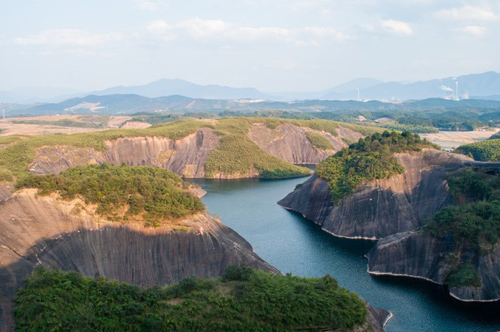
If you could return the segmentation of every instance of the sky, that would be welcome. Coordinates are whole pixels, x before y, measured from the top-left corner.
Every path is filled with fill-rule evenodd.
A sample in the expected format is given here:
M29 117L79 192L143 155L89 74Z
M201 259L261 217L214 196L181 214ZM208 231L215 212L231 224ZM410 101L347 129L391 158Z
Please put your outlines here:
M81 91L91 91L119 85L140 85L164 78L178 78L201 84L214 84L238 87L255 87L262 91L321 91L360 77L371 77L386 81L413 81L500 70L500 0L217 0L0 0L0 91L29 86L70 88Z

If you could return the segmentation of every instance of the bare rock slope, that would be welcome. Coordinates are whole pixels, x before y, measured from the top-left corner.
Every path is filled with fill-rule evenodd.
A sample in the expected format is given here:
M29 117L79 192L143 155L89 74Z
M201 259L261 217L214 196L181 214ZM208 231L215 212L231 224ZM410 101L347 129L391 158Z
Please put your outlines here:
M81 166L91 164L111 163L117 165L124 163L129 166L138 166L142 165L166 168L186 178L203 178L205 174L205 162L210 152L220 144L219 139L211 129L201 128L195 133L178 140L158 137L132 137L120 138L114 141L106 141L105 146L105 151L97 151L91 148L79 148L64 146L49 146L38 149L34 160L29 167L30 171L37 174L57 174L72 166Z
M374 181L363 185L356 189L354 193L340 202L332 202L327 182L315 175L308 180L300 187L277 203L284 207L297 212L321 226L326 231L336 236L350 238L379 239L400 232L412 230L422 225L424 219L433 215L436 211L444 206L452 203L452 199L448 192L448 188L445 178L446 172L458 169L472 160L464 156L430 149L425 149L420 152L403 153L395 156L404 168L404 173L387 179Z
M348 146L344 139L348 141L357 141L364 136L359 133L343 127L337 128L337 135L335 136L330 133L320 131L305 127L300 127L290 124L286 124L279 126L275 129L270 129L265 124L259 123L254 124L249 133L251 139L264 150L268 153L281 159L294 164L316 164L343 148ZM306 136L306 132L311 132L325 137L332 144L332 149L325 150L314 147Z
M162 228L148 228L135 224L129 225L106 222L98 219L86 210L81 201L63 201L54 196L44 197L36 197L35 190L27 190L0 201L0 330L10 330L13 325L13 296L36 265L40 264L62 270L76 271L86 276L101 276L133 284L146 286L171 284L189 275L201 277L218 277L229 264L238 264L262 269L275 273L279 272L265 262L254 253L250 244L235 232L206 214L198 214L184 221L187 231L173 231Z
M186 178L202 178L206 177L205 164L211 151L220 146L220 138L211 128L200 128L194 133L178 140L173 140L168 138L151 136L139 137L127 137L105 142L105 151L98 151L92 148L80 148L62 145L56 146L46 146L37 149L35 157L29 166L30 171L37 174L57 174L73 166L108 163L119 165L123 163L129 166L138 166L142 165L160 167L170 170ZM362 137L361 133L342 127L337 128L337 137L329 133L289 124L283 124L274 129L270 129L261 123L255 123L250 130L249 137L262 149L269 154L294 164L316 164L347 145L343 139L354 141ZM328 139L334 148L330 150L319 149L313 146L304 134L308 131L321 135ZM259 172L250 169L246 174L216 174L215 177L225 178L246 177L259 177Z
M453 287L449 289L451 295L459 300L487 302L500 300L500 248L498 244L492 251L482 252L456 242L450 236L436 237L417 229L424 225L425 220L443 207L454 203L446 181L446 173L468 166L485 170L494 169L498 171L500 164L476 162L464 156L433 150L425 149L420 152L403 153L395 156L404 168L404 173L385 180L378 180L362 185L352 194L337 204L332 202L328 183L315 175L278 203L286 208L298 212L318 224L327 232L339 237L360 238L379 240L367 255L368 261L368 272L375 275L389 275L419 278L440 284L446 284L446 279L456 267L458 262L470 262L480 278L482 286Z
M368 273L376 275L383 275L406 276L421 278L439 284L445 284L446 279L454 267L453 261L456 261L457 243L451 242L449 238L437 238L422 232L411 231L396 234L380 240L374 248L367 254L368 262ZM497 245L497 249L487 253L481 253L470 248L460 248L460 260L470 261L481 278L481 287L455 287L449 288L450 295L462 301L474 301L487 302L500 300L500 249Z

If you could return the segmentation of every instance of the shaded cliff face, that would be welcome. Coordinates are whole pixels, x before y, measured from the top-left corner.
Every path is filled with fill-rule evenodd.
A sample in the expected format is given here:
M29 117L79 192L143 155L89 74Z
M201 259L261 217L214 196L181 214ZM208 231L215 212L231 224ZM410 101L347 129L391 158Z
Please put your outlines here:
M249 133L250 138L260 147L268 153L279 158L294 164L316 164L348 145L342 138L352 141L357 141L364 136L359 133L346 128L341 127L337 128L337 136L332 135L331 133L323 132L304 127L300 127L290 124L279 125L276 129L271 129L262 123L254 123ZM325 150L314 147L306 137L306 132L312 132L324 136L332 145L333 149Z
M368 261L368 273L376 275L384 275L407 276L425 279L440 284L444 284L448 276L454 267L453 263L458 244L453 242L450 238L437 238L422 232L411 231L396 234L380 240L367 255ZM470 248L460 248L460 259L470 261L479 274L481 281L481 287L456 287L448 289L452 296L463 301L495 301L500 300L500 249L497 245L497 249L489 253L481 254Z
M452 203L452 199L448 192L448 188L445 178L446 172L455 170L470 162L469 158L437 150L425 149L420 152L403 153L395 156L404 169L403 174L393 176L388 179L378 180L361 185L353 194L344 199L337 205L332 202L327 182L315 175L308 180L298 189L277 203L284 207L302 214L306 218L311 220L319 225L326 231L340 237L354 238L377 239L397 233L414 229L422 225L424 219L431 216L438 210L444 206Z
M30 171L37 174L57 174L73 166L81 166L89 164L111 163L117 165L124 163L129 166L138 166L142 165L166 168L186 178L203 178L205 174L205 162L210 152L220 144L219 139L212 129L202 128L195 133L178 140L158 137L133 137L121 138L114 141L105 142L105 151L101 152L90 148L79 148L64 146L51 146L38 149L34 160L29 166Z
M14 195L0 203L0 308L0 330L9 330L12 326L12 302L14 294L36 265L41 264L63 270L76 271L87 276L103 276L107 278L144 286L163 285L177 281L189 275L201 277L218 277L229 264L237 264L259 268L275 273L279 272L266 263L253 252L249 243L236 233L216 220L204 214L198 214L185 221L190 230L173 232L160 228L146 228L136 225L124 225L102 221L78 207L79 200L69 202L60 200L53 196L37 198L34 190L28 190Z

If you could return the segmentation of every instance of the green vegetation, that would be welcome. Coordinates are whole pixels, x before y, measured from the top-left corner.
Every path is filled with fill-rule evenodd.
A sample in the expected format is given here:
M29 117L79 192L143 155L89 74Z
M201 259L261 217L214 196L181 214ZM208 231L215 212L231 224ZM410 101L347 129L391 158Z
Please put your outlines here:
M386 109L380 108L381 104L364 103L365 108L359 106L342 108L346 104L334 106L323 104L319 101L311 101L310 108L304 105L296 110L271 110L250 112L224 111L218 115L222 116L245 117L276 117L290 119L321 119L353 123L360 123L359 116L365 117L366 121L361 122L365 126L376 126L393 130L408 131L416 133L431 133L439 130L462 131L474 130L481 127L492 127L500 123L500 113L497 108L459 107L448 109L444 106L436 107L428 107L418 102L412 105L406 103ZM374 121L380 118L390 118L392 122L377 125ZM289 108L289 105L283 105L284 109ZM305 105L310 101L304 101Z
M330 141L323 136L319 134L312 132L306 131L305 134L310 143L315 147L319 149L328 150L334 149Z
M466 168L447 175L447 180L451 192L455 200L458 204L463 204L476 201L492 201L496 200L500 201L500 182L497 176L483 171L475 171L470 168Z
M466 286L481 287L481 280L479 275L472 265L470 261L459 264L449 275L444 283L450 287L461 287Z
M488 139L500 139L500 132L496 132L496 133L489 137Z
M15 318L17 331L181 331L281 331L304 330L321 331L325 330L346 331L362 326L366 328L367 305L355 294L338 286L337 281L328 275L321 278L303 278L289 275L276 276L257 270L247 268L229 267L221 278L200 280L192 277L185 278L177 284L163 288L157 287L146 289L100 278L95 279L83 277L75 272L56 272L41 268L36 269L23 288L18 291L16 298Z
M207 177L213 177L217 174L244 175L253 170L258 172L260 177L265 178L281 178L288 177L305 176L310 174L310 170L306 168L293 165L267 153L245 135L234 135L229 134L221 137L221 143L219 147L211 152L206 161L205 168Z
M153 125L179 120L182 116L174 114L152 113L134 113L136 114L132 114L132 119L129 121L134 121L145 122L149 123Z
M407 132L400 133L386 131L382 134L378 133L364 139L360 139L358 143L352 144L347 149L343 149L334 155L329 157L318 165L316 169L318 176L326 180L329 185L333 201L337 201L342 199L350 194L362 183L378 179L385 179L390 177L395 174L399 174L403 172L403 168L397 161L393 154L409 151L418 151L424 147L436 148L425 140L420 139L418 135Z
M457 148L456 151L462 154L470 156L478 161L500 161L500 139L490 139L484 141L463 145Z
M423 125L415 125L403 124L394 122L391 122L387 123L379 124L380 127L392 130L401 131L410 131L414 133L438 133L439 129L431 126Z
M434 237L451 238L455 244L455 249L452 255L453 259L449 263L453 268L445 283L451 287L472 286L479 287L481 283L480 277L470 261L461 261L461 253L463 248L468 248L481 253L487 253L497 248L500 237L500 182L496 174L491 174L486 171L474 170L470 168L466 168L448 175L447 179L450 189L455 201L458 205L445 207L433 215L424 228L424 232L430 233Z
M164 169L151 167L138 167L114 166L107 164L71 168L59 175L27 175L15 185L19 188L39 188L39 195L47 195L53 192L59 192L62 198L71 200L79 196L83 197L86 203L98 204L96 212L114 221L124 221L139 215L145 220L147 226L158 225L164 221L182 217L203 211L204 206L200 199L187 190L187 186L178 175Z
M221 136L221 145L210 154L206 162L206 171L209 178L219 173L230 174L246 174L252 170L257 170L261 178L280 178L287 177L302 176L310 174L310 170L306 168L292 165L278 158L269 155L259 147L249 138L247 134L254 123L264 123L269 129L274 129L283 124L291 124L302 127L307 127L316 130L338 135L336 130L340 125L345 126L337 122L322 120L295 120L272 118L230 118L218 120L215 126L216 133ZM367 128L346 123L345 127L361 132L368 133L372 133L378 129Z
M5 181L12 181L13 179L13 175L9 170L4 168L0 168L0 182Z
M104 151L104 145L105 141L118 139L124 137L135 137L150 136L167 137L173 139L179 139L196 132L196 130L202 127L213 127L205 122L190 120L185 120L152 127L145 129L126 129L103 131L89 133L69 135L45 135L26 138L17 142L6 148L0 149L0 168L8 169L15 175L19 177L27 176L28 166L33 160L35 156L36 149L45 146L65 145L80 148L93 148L100 151Z
M490 248L497 243L500 235L500 202L497 201L489 202L482 201L463 205L446 207L438 211L432 218L429 224L426 225L427 230L434 236L445 236L450 233L456 243L468 244L475 249L483 249Z
M381 129L340 123L326 120L302 120L267 118L228 118L211 121L182 120L154 126L146 129L128 129L112 130L70 135L48 135L25 138L17 141L12 141L13 145L0 149L0 168L9 169L17 178L23 178L27 174L28 166L34 159L36 150L41 147L61 145L79 148L92 148L100 151L104 151L104 142L124 137L137 137L150 136L165 137L175 140L185 137L204 127L214 129L221 140L221 145L210 153L206 165L206 172L208 177L221 173L231 176L235 176L258 172L260 177L271 178L301 176L311 174L308 169L296 166L268 154L255 144L248 136L248 132L254 123L263 123L269 128L275 128L280 125L287 123L337 135L336 129L341 125L346 128L366 134L373 134Z
M500 237L500 182L496 176L482 172L472 170L468 168L449 175L447 179L452 193L456 202L461 205L453 206L449 206L442 209L434 215L426 226L426 230L435 236L444 236L451 233L456 243L461 243L466 244L473 248L485 251L492 248L498 241Z
M18 136L2 136L4 137L0 137L0 145L3 145L10 144L17 141L22 139L22 137Z
M488 123L479 119L479 114L474 112L469 112L450 111L441 113L437 112L425 114L421 113L413 114L407 114L397 119L398 124L417 126L434 127L441 130L454 131L472 131L479 127L489 126Z

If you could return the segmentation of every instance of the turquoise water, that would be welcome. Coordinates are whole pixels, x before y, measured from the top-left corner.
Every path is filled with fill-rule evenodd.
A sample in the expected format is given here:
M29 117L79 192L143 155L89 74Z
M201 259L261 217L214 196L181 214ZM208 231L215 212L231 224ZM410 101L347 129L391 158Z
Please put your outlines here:
M198 180L194 181L206 190L207 194L203 199L209 211L220 217L223 223L234 229L251 243L255 252L282 272L302 276L320 276L329 274L336 278L342 286L356 292L373 305L390 311L395 315L386 326L386 331L500 331L500 304L470 304L458 302L447 295L442 287L420 280L406 278L384 277L373 277L366 273L366 260L363 255L373 246L373 242L341 239L336 238L324 232L316 225L297 214L287 211L275 203L294 189L295 185L306 180L302 178L275 181L255 180L232 180L228 181L208 180Z

